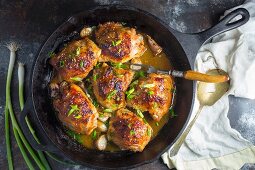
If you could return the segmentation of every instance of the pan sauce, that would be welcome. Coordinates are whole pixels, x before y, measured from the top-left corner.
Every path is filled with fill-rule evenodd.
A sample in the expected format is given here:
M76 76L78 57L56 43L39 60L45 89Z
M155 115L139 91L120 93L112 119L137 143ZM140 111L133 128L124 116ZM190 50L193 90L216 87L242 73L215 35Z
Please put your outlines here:
M142 64L149 65L153 66L159 69L166 70L168 70L172 68L169 59L168 59L166 54L162 51L161 53L156 56L153 53L150 49L145 37L143 33L145 46L147 49L144 54L140 57L142 62ZM143 113L147 122L149 123L153 130L152 139L155 137L162 128L168 121L171 116L171 114L169 113L164 115L161 120L157 123L151 117L147 112ZM95 145L94 147L93 133L90 135L85 135L77 134L70 130L67 130L67 134L84 146L87 148L92 149L96 149ZM116 151L120 151L120 148L112 142L110 141L109 140L106 148L105 151L109 151L113 152ZM96 130L96 137L100 137L100 131ZM131 110L133 109L128 108ZM173 98L174 100L174 95Z

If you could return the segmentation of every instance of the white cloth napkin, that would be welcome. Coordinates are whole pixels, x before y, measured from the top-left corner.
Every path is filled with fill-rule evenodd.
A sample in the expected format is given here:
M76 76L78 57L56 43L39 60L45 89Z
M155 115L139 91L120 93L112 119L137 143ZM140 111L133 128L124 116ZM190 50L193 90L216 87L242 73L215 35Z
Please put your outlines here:
M231 95L244 98L255 99L255 0L249 0L242 5L226 11L225 14L237 8L246 8L250 14L250 20L244 25L238 28L215 37L212 42L205 45L200 49L196 59L195 69L201 72L205 72L211 69L214 69L216 65L228 73L231 79L230 90L224 95L212 106L207 106L203 107L200 117L197 120L179 151L177 155L170 157L170 150L162 155L163 161L170 168L176 167L178 169L211 169L215 168L224 169L240 169L244 163L255 163L255 148L252 143L242 137L239 132L231 128L227 115L229 110L229 101L228 96ZM197 112L199 105L197 98L196 98L192 113L192 117Z

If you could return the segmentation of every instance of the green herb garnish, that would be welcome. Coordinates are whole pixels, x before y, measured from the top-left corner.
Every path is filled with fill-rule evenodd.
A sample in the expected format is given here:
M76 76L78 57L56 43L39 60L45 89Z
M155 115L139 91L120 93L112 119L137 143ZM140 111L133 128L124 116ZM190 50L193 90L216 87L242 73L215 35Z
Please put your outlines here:
M144 83L143 88L150 88L155 87L155 84L145 84Z
M102 63L97 63L95 67L96 68L97 68L101 67Z
M135 131L134 130L130 130L130 135L135 135Z
M129 94L131 95L127 96L127 99L130 100L136 96L135 94Z
M79 119L83 116L80 115L76 115L75 117L74 115L74 118Z
M98 77L98 74L94 75L93 76L93 80L96 81Z
M71 77L70 79L74 81L81 82L82 80L82 78L78 77Z
M112 41L112 46L118 46L122 41L123 40L119 40L115 41Z
M97 137L97 132L98 131L94 130L91 135L91 136L94 141Z
M150 136L151 136L151 129L148 128L147 131L147 135Z
M95 107L99 107L99 105L97 101L95 100L93 100L92 103Z
M144 118L144 117L143 113L139 110L136 110L137 114L139 117Z
M52 51L48 53L48 56L51 58L55 56L56 54Z
M132 88L138 84L138 80L133 81L130 85L130 88Z
M104 109L103 112L108 113L114 112L111 110L113 109Z
M79 111L79 109L77 105L70 105L71 108L68 112L68 116L69 116L76 111Z
M81 68L84 67L84 61L82 61L81 60L80 65Z
M118 91L116 90L114 90L108 94L107 97L108 100L112 98Z
M111 63L111 64L114 68L118 68L119 70L119 68L126 69L128 68L128 66L122 63Z
M131 130L132 124L133 123L130 123L129 122L128 126Z
M157 126L159 126L159 123L157 122L154 124Z
M59 63L60 68L61 67L64 67L64 63L65 65L64 61L61 60Z
M175 113L172 107L169 109L169 113L170 113L172 117L176 117L178 115L176 114Z
M131 89L125 92L125 93L127 96L127 97L131 95L134 91L135 89L132 87Z
M76 56L80 55L80 47L77 47L76 50Z
M148 95L153 95L155 93L152 91L148 91L148 93L147 91Z

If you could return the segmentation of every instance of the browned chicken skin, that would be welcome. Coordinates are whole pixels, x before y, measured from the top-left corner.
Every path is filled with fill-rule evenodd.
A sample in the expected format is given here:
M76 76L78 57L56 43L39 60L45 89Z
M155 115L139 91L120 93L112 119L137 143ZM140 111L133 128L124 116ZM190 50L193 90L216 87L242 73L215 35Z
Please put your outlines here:
M101 51L96 45L94 42L87 38L84 39L76 41L74 41L70 43L58 54L54 56L50 59L50 64L55 68L58 73L62 78L63 79L67 81L71 81L80 80L86 77L96 64L101 53Z
M173 79L168 75L164 75L152 73L147 75L147 77L139 79L134 87L135 91L134 89L133 97L127 100L127 106L140 110L143 112L148 110L150 114L154 120L159 121L169 110L170 105L171 107L172 99Z
M125 91L127 90L128 86L131 82L134 74L133 71L124 69L122 68L118 68L118 66L110 66L105 63L102 66L93 70L93 91L95 95L97 100L101 105L114 111L118 109L119 108L125 107L126 103L125 98Z
M98 26L98 28L95 33L96 37L96 41L99 45L99 46L102 50L102 54L100 57L99 61L101 62L105 62L109 61L114 62L119 62L123 63L128 61L133 58L138 57L140 57L146 50L144 44L142 35L136 33L136 30L132 28L126 27L119 23L109 22L105 23Z
M62 82L60 86L59 93L59 95L54 98L53 101L53 105L56 111L58 112L57 115L62 124L71 130L72 130L77 133L90 135L89 134L97 127L97 123L98 113L96 109L92 103L85 94L80 87L74 84L69 84L66 82Z
M141 152L149 142L151 138L152 134L152 129L149 124L145 123L144 120L132 112L126 109L121 109L116 112L115 116L111 118L109 125L108 134L108 138L111 140L122 149L125 150L130 150L136 152L138 151Z

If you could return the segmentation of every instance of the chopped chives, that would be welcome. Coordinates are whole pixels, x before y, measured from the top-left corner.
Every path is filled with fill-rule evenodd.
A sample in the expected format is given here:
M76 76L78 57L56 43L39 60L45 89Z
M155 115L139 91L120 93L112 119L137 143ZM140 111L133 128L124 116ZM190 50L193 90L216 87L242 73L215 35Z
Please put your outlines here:
M79 110L78 105L70 105L71 108L68 112L68 116L69 116L76 111L78 111Z
M82 80L82 78L78 77L71 77L70 79L74 81L81 82Z
M137 114L139 117L144 118L144 117L143 113L139 110L136 110Z
M119 91L115 90L111 91L113 92L108 93L107 98L108 99L110 99Z

